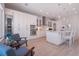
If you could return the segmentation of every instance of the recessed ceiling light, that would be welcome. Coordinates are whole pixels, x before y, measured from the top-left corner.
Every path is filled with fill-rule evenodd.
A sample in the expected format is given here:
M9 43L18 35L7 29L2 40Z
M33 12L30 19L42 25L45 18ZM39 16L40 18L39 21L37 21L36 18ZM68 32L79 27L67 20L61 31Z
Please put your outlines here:
M77 8L73 8L71 9L75 11L76 9Z
M61 16L58 16L58 18L61 18Z
M42 12L42 10L39 11Z
M48 14L48 12L45 13Z

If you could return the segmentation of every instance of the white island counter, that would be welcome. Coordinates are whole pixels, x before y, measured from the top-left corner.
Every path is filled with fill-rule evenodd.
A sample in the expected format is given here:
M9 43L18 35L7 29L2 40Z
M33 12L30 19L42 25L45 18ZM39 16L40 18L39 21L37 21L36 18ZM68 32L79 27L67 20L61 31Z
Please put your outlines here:
M60 32L54 31L46 31L46 36L47 40L46 38L47 41L56 45L58 45L62 44L65 40L63 40Z

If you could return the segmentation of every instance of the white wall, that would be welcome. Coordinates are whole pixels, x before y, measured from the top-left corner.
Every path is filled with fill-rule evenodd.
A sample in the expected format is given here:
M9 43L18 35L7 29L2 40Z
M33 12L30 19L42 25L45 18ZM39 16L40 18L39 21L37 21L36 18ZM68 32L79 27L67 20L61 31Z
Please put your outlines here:
M37 23L37 18L38 16L33 15L26 13L21 12L9 9L6 8L5 10L7 15L13 15L13 33L19 33L21 35L19 36L24 36L28 38L28 39L32 39L40 37L45 36L44 31L37 31L37 35L33 36L30 36L30 25L36 25Z
M71 28L75 33L76 38L79 38L79 15L76 15L72 16L66 19L68 20L67 23L67 24L71 24Z
M76 15L75 13L75 15L67 17L66 16L64 20L64 18L58 20L57 22L58 26L57 24L57 30L60 31L62 26L65 25L71 24L69 25L71 25L71 29L69 30L74 31L75 35L75 39L78 39L79 37L79 15Z
M0 38L4 38L4 8L3 4L0 4Z

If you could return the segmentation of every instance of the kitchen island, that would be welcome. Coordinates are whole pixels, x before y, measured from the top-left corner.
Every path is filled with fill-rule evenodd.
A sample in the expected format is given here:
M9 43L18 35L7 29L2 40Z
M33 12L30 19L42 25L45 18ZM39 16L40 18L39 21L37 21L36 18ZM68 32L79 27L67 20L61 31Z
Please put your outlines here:
M56 45L59 45L63 43L64 42L66 41L62 39L62 37L61 32L57 31L46 31L46 39L47 41Z

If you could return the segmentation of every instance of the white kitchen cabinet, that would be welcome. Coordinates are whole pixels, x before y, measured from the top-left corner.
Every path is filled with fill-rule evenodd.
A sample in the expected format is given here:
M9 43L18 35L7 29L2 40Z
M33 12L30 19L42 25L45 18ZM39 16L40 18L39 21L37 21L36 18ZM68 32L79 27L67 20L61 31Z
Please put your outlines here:
M37 23L38 28L39 27L43 26L43 21L42 17L37 17L37 21L36 19Z
M35 25L37 29L37 20L38 16L33 15L26 13L21 12L14 10L5 8L7 9L5 9L6 13L6 14L14 16L13 17L13 25L12 23L13 29L13 33L19 33L21 35L19 36L24 36L28 38L26 39L32 39L40 37L45 36L45 32L43 31L37 31L36 35L32 36L30 34L30 25ZM41 19L43 18L39 17L41 21L43 20ZM41 24L42 26L42 21Z
M20 12L15 12L14 15L14 23L13 21L14 25L13 23L14 29L14 33L19 33L21 37L22 36L26 36L24 37L28 36L28 31L29 33L28 28L28 26L29 22L28 24L29 20L28 15L25 14Z
M56 31L46 31L46 40L51 43L57 45L59 45L65 42L67 40L62 40L62 37L60 32Z

